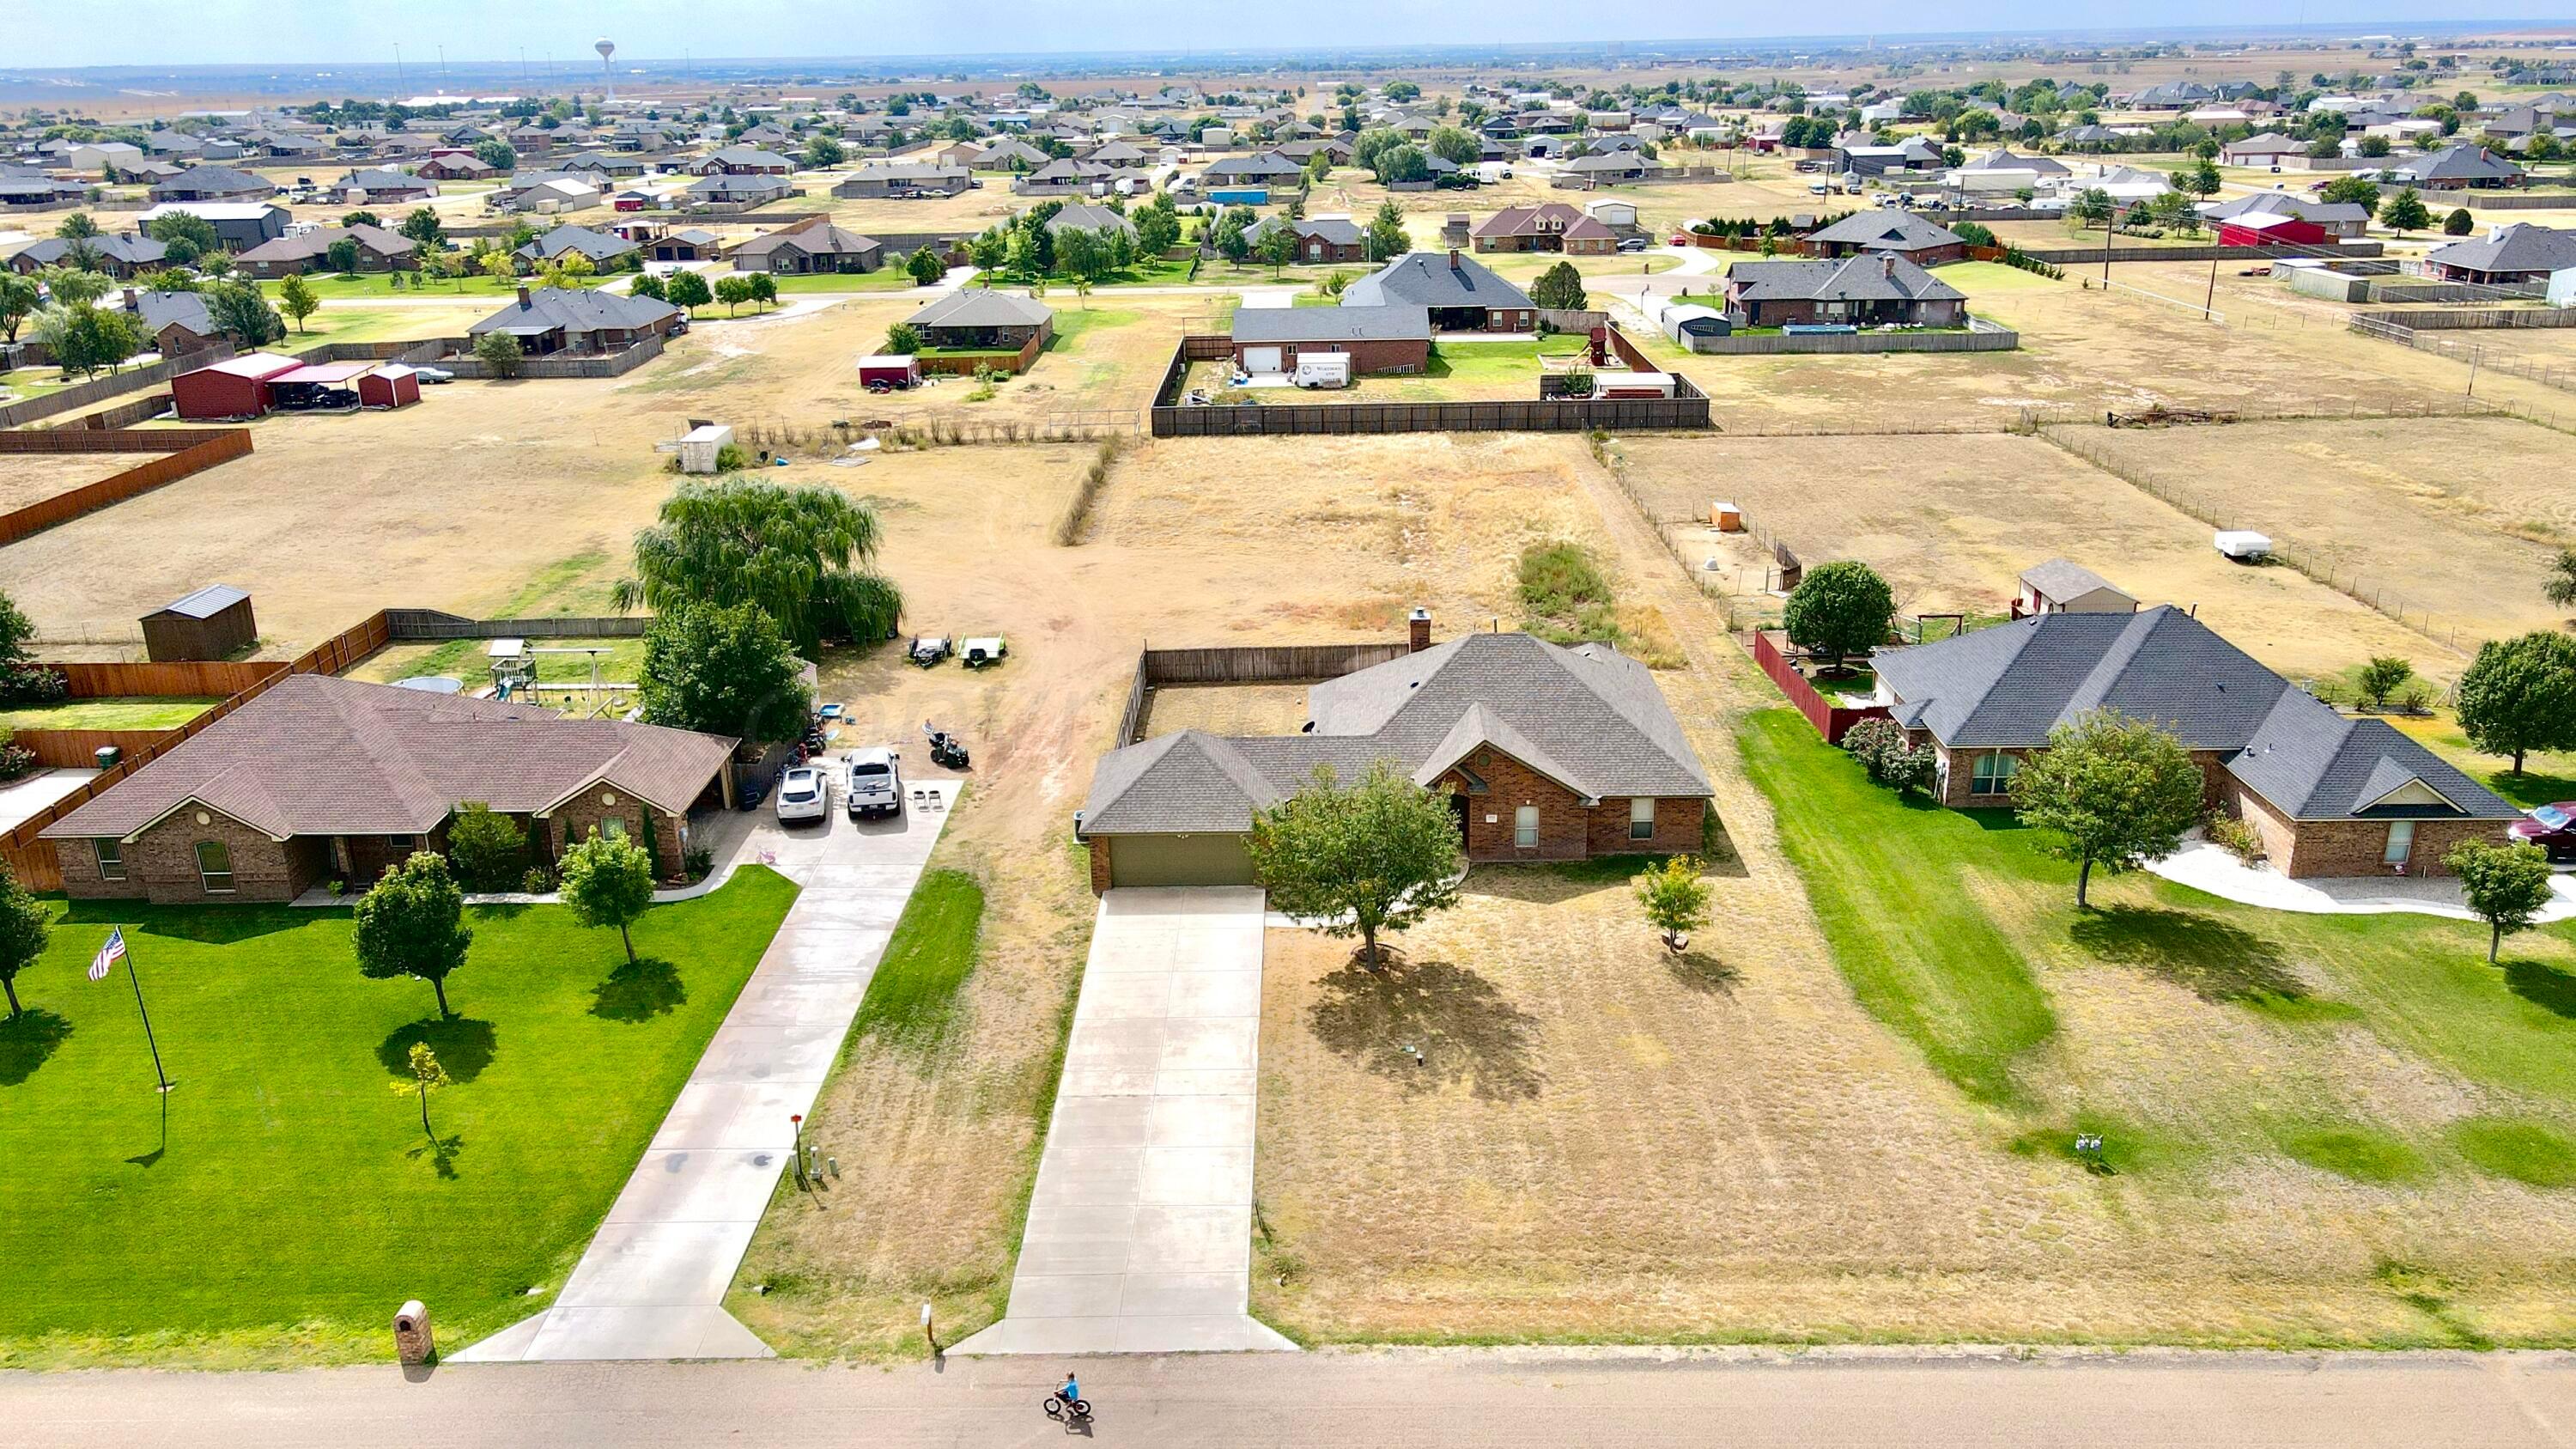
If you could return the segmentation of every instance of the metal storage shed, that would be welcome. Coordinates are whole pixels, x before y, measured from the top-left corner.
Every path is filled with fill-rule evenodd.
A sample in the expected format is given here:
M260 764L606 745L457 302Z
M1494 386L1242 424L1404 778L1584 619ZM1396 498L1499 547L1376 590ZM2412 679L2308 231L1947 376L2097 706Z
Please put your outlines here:
M231 358L180 375L171 381L172 395L178 416L189 421L257 417L269 409L268 381L304 366L297 358L255 352Z
M213 583L140 618L150 661L222 660L252 645L258 634L249 593L233 586Z
M359 377L355 384L363 408L398 408L420 401L420 386L415 369L402 364L385 364Z

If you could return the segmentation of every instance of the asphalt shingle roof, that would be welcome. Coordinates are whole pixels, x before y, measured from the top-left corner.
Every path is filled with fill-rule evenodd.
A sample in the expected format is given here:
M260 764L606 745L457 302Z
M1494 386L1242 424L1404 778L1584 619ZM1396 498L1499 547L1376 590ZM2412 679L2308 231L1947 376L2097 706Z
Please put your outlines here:
M1433 308L1531 309L1534 305L1525 293L1470 256L1418 251L1392 260L1379 271L1351 282L1343 294L1343 307L1365 307L1402 303Z
M1874 253L1833 260L1735 262L1729 273L1730 285L1744 301L1816 300L1833 301L1895 301L1964 300L1965 294L1938 279L1912 261L1892 253Z
M907 319L914 327L992 327L1038 325L1051 319L1052 310L1030 298L986 288L962 288L924 306Z
M544 332L559 327L569 334L586 334L605 329L638 330L657 325L679 312L675 306L656 299L607 292L599 289L542 287L531 289L527 303L514 301L468 328L469 336L497 330L523 334Z
M1808 235L1809 242L1853 245L1876 251L1913 252L1963 245L1964 239L1945 228L1909 212L1882 209L1857 212Z
M2500 228L2490 236L2448 244L2429 253L2426 260L2434 264L2481 272L2552 271L2576 265L2576 233L2528 223L2516 223Z
M1430 340L1431 330L1427 309L1417 306L1396 304L1366 307L1246 307L1237 309L1230 334L1236 342L1322 342L1379 340Z

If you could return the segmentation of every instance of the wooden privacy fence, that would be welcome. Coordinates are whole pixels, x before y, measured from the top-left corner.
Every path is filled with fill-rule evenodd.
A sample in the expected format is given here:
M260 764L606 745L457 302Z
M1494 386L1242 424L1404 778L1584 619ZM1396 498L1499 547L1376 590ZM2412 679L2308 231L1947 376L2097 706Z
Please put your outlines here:
M1138 742L1146 719L1151 690L1165 686L1298 683L1330 679L1404 657L1411 652L1408 642L1309 645L1238 646L1174 649L1142 648L1123 713L1119 741L1122 745Z
M1546 431L1550 432L1696 430L1711 427L1710 401L1678 376L1674 385L1691 395L1670 398L1567 401L1528 400L1477 402L1154 407L1150 427L1155 437L1369 434L1458 431Z
M172 748L203 731L290 674L341 672L384 646L391 639L381 610L282 666L266 666L271 671L177 729L154 733L160 737L128 751L123 760L0 836L0 858L22 883L35 890L58 890L63 882L54 843L39 838L41 831Z
M2336 243L2330 254L2317 247L2304 245L2241 246L2209 245L2165 247L2149 246L2109 246L2021 247L2022 253L2029 258L2071 268L2108 259L2113 262L2155 262L2300 260L2380 257L2384 248L2378 241Z
M389 637L394 640L442 640L515 637L641 637L654 621L650 615L595 616L559 616L479 620L435 610L413 609L387 609L384 613Z
M55 768L92 768L96 762L96 751L112 745L124 755L158 752L181 736L176 729L153 730L23 729L12 732L11 743L32 753L37 765Z
M218 340L203 348L178 357L92 379L44 395L0 407L0 429L14 428L57 414L78 410L101 400L162 383L179 374L189 372L232 357L236 351L230 342Z
M253 451L250 433L245 429L89 430L54 430L0 433L0 454L167 451L162 457L0 515L0 545L11 543L90 511L128 499Z
M1838 743L1843 734L1862 719L1890 717L1886 706L1846 706L1829 701L1790 662L1771 631L1755 631L1752 650L1757 665L1775 682L1791 705L1799 710L1829 743Z
M286 664L274 661L234 662L216 660L137 663L62 663L43 666L65 677L67 697L79 699L136 696L173 697L227 697L263 684L289 670Z

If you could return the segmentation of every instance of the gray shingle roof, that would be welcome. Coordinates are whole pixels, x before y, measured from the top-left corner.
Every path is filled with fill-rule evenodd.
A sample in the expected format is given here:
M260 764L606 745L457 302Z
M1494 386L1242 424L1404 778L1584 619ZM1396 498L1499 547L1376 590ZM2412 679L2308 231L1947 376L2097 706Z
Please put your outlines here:
M733 741L715 736L616 721L563 719L542 708L304 674L292 675L47 828L44 838L125 837L192 799L273 835L424 833L464 801L482 801L497 811L526 812L547 808L602 777L665 810L684 811L729 757Z
M2134 613L2050 613L1927 645L1880 652L1874 662L1879 677L1900 702L1894 715L1952 748L2039 748L2054 727L2103 709L2162 726L2192 749L2223 753L2231 774L2296 820L2355 815L2409 779L2420 779L2472 818L2510 818L2516 809L2383 722L2348 720L2266 668L2185 612L2161 605Z
M103 258L133 266L145 266L161 262L167 256L164 244L152 238L129 234L102 234L83 239L45 238L29 244L12 254L12 260L26 259L38 265L56 265L76 246L84 242Z
M1471 257L1460 254L1417 252L1389 261L1380 271L1354 281L1344 290L1343 307L1367 307L1398 303L1435 308L1531 309L1534 305L1523 291L1509 283Z
M2448 244L2429 253L2426 260L2434 264L2481 272L2552 271L2576 265L2576 233L2528 223L2516 223L2500 228L2487 237Z
M1858 246L1875 251L1914 252L1963 245L1963 238L1947 229L1906 211L1866 210L1855 213L1810 234L1808 241Z
M1814 300L1837 301L1885 301L1964 300L1964 294L1900 255L1880 253L1857 255L1839 260L1736 262L1729 272L1729 285L1741 299L1748 301Z
M1427 310L1418 306L1396 304L1364 307L1239 307L1234 318L1231 335L1236 342L1322 342L1379 340L1430 340L1431 329Z
M575 225L564 225L553 229L531 242L520 246L515 254L525 257L551 259L568 251L575 252L596 263L635 252L638 248L635 243L614 235Z
M2031 585L2042 595L2053 600L2068 600L2097 590L2106 589L2127 595L2097 573L2063 558L2053 558L2023 571L2019 576L2020 581Z
M2214 220L2227 220L2250 215L2272 214L2294 216L2319 224L2366 223L2371 215L2369 209L2357 203L2330 203L2301 197L2289 192L2269 191L2221 203L2205 213Z
M155 334L175 323L199 337L212 337L217 330L211 319L204 297L193 291L152 291L137 293L134 310L146 333Z
M1248 829L1253 812L1292 792L1326 765L1347 781L1383 758L1426 785L1483 745L1498 749L1585 797L1709 797L1712 789L1695 753L1644 665L1602 645L1559 647L1523 634L1477 633L1315 686L1309 692L1311 733L1230 739L1189 731L1113 751L1097 767L1082 821L1085 835L1237 831Z
M531 290L527 304L514 301L468 328L469 336L497 330L523 334L540 333L560 327L569 334L585 334L607 329L634 331L661 324L679 311L673 305L653 298L611 293L599 289L542 287Z
M1052 319L1051 309L1030 298L986 288L963 288L924 306L907 319L914 327L991 327L1037 325Z
M2399 169L2421 180L2466 180L2511 178L2521 174L2521 167L2483 147L2461 144L2448 147L2421 159L2402 163Z

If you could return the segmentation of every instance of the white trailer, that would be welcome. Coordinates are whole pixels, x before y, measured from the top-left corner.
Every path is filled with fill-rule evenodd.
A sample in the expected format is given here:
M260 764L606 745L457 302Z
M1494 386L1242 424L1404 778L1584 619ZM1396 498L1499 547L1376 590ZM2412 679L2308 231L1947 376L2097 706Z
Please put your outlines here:
M709 423L694 428L681 439L679 452L681 471L685 474L713 474L719 471L719 457L723 449L734 444L735 432L731 426Z
M1346 389L1352 384L1352 358L1350 354L1338 352L1299 353L1293 378L1298 388L1321 389Z

